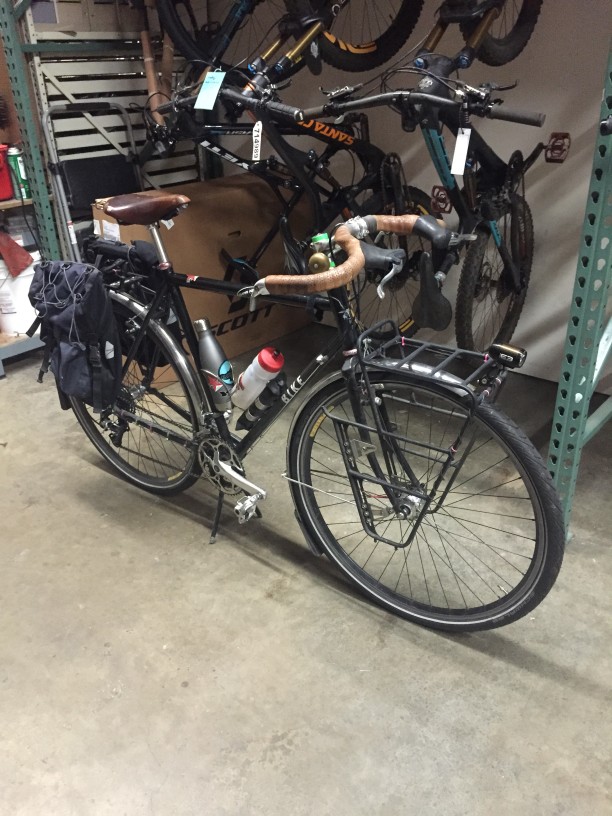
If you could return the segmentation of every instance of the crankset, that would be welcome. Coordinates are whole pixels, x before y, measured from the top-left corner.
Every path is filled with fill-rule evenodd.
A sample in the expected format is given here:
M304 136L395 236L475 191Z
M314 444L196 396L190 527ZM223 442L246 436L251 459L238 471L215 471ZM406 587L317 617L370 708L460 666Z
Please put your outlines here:
M234 509L240 524L248 521L257 511L257 503L266 498L266 491L246 479L242 470L241 462L235 451L225 441L209 436L200 439L198 443L198 457L203 477L217 488L220 495L226 495L235 496L241 494L247 494L235 504Z

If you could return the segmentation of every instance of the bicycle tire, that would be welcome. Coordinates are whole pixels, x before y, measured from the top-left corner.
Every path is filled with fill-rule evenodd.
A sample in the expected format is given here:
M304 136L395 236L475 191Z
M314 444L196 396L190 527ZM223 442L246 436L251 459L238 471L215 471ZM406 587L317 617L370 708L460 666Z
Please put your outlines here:
M419 519L420 507L415 508L412 522L394 512L379 483L367 480L372 471L369 452L362 450L362 429L340 439L335 419L355 423L344 378L335 378L307 401L295 422L288 449L288 473L298 520L313 549L327 555L363 594L392 613L427 627L453 632L492 629L518 620L536 607L553 587L563 559L564 535L562 510L549 474L533 445L516 425L492 405L479 404L458 448L457 458L466 457L439 508ZM370 376L377 397L384 409L377 407L378 415L409 457L417 478L428 491L440 474L439 464L443 455L433 450L435 445L448 452L467 413L465 399L447 388L399 374L379 372ZM362 476L363 491L355 493L350 486L342 451L347 448L355 453L350 467ZM359 505L369 505L373 531L387 540L376 540L361 522ZM382 448L368 406L367 421L376 452ZM406 470L397 470L391 477L385 463L385 477L400 489ZM437 495L449 481L450 469L443 478ZM411 544L405 546L412 528L417 528Z
M75 398L70 398L72 408L81 427L102 456L129 481L143 489L156 494L170 496L186 490L196 482L200 472L196 447L186 447L199 430L197 408L199 403L196 386L189 380L183 352L162 324L151 320L134 361L124 374L118 397L113 406L100 414L94 414L90 406ZM132 345L127 319L133 316L136 322L144 310L125 296L111 292L124 352ZM183 439L184 443L164 437L164 429ZM143 424L127 419L128 413L137 417ZM158 432L146 424L158 425Z
M322 59L328 64L338 69L350 72L369 71L382 65L391 59L407 42L419 19L423 6L424 0L389 0L385 3L364 2L357 4L356 0L352 0L341 8L330 30L325 32L319 42ZM372 13L377 17L377 21L372 22ZM386 11L380 6L387 6Z
M408 39L419 17L424 0L385 0L392 10L388 25L385 19L382 31L364 10L369 10L382 19L378 4L361 3L359 13L350 10L348 3L345 11L341 10L331 32L326 32L319 40L321 56L329 64L348 71L364 71L380 66L393 56ZM221 67L227 70L257 55L275 20L280 19L286 12L285 3L269 0L265 3L259 0L245 19L227 47L219 56ZM197 19L195 28L186 9L186 0L158 0L157 5L158 14L163 28L169 35L179 52L188 60L210 63L213 56L211 52L211 37ZM356 20L359 20L359 33L355 33ZM354 8L358 0L351 0ZM364 43L364 37L368 37L370 41Z
M214 59L211 49L211 38L205 26L215 26L223 21L204 21L196 18L196 29L191 18L190 11L195 15L188 0L157 0L157 10L162 27L172 40L176 48L185 59L210 65ZM257 47L265 37L270 25L270 20L279 19L285 12L284 2L255 0L252 10L247 16L224 50L217 55L220 67L227 70L255 55ZM272 12L271 18L267 12Z
M524 49L533 34L542 6L543 0L507 0L502 9L498 18L493 23L489 31L485 36L476 54L479 61L491 66L503 66L516 58ZM480 21L466 23L461 23L460 28L464 38L467 41Z
M521 274L522 288L518 294L502 279L503 263L490 228L484 226L477 229L477 237L467 251L458 282L455 316L455 326L457 345L461 348L486 351L492 343L504 343L510 341L515 330L524 304L530 279L534 248L533 220L529 206L523 197L513 193L512 199L497 222L498 229L510 249L511 255Z
M420 327L412 320L412 308L414 300L419 291L418 260L421 253L429 248L428 244L422 239L416 236L400 236L392 234L383 234L378 242L389 248L403 248L406 252L406 261L402 271L385 289L385 298L381 300L377 295L376 288L381 275L363 271L353 285L355 309L357 316L365 326L371 326L380 321L391 318L405 337L412 337ZM369 197L359 208L360 214L415 214L420 215L431 214L431 204L429 196L419 188L404 185L402 201L388 200L383 192L378 192Z

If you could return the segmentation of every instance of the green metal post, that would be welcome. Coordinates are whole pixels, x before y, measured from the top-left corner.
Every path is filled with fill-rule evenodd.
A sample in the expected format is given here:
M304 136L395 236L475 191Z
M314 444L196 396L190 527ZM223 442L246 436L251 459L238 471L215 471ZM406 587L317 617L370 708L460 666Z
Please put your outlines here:
M577 271L571 306L550 443L548 465L561 497L567 529L569 523L583 445L595 434L612 415L612 397L589 418L590 401L612 346L612 322L605 328L605 316L612 275L612 136L599 133L596 143L590 186L578 259ZM608 62L600 119L605 121L612 112L612 46Z
M25 168L28 177L40 240L41 254L48 259L60 257L60 250L52 207L50 203L38 134L40 126L33 113L36 109L29 80L27 64L22 50L19 29L14 8L11 3L1 0L0 5L0 28L15 105L23 142ZM23 2L20 10L24 10Z

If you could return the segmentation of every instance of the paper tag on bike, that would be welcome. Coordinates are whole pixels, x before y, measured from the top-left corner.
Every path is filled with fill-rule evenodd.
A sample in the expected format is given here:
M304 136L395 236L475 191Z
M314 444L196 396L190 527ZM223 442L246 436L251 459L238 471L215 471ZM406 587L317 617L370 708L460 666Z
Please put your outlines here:
M194 106L196 109L213 110L220 89L226 76L226 72L220 71L211 71L206 75L199 92Z
M115 222L102 221L102 234L104 238L111 240L120 240L120 231L119 224Z
M259 161L260 157L262 136L262 121L256 121L253 128L253 132L252 137L253 141L252 160L255 161Z
M471 128L459 128L457 136L451 169L451 174L456 175L463 176L465 169L471 132Z

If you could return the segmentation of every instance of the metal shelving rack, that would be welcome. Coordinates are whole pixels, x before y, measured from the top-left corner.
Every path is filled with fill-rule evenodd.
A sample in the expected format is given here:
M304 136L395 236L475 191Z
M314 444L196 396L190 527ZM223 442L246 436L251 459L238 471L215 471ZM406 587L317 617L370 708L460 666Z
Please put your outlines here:
M52 207L50 202L43 163L42 153L38 137L39 124L35 119L34 112L37 108L28 74L28 68L21 42L19 23L22 16L31 4L31 0L21 0L14 7L8 2L0 2L0 27L20 130L23 138L24 160L27 175L30 183L32 200L40 241L41 254L48 258L59 257L60 251Z
M64 7L60 13L70 12L84 23L82 35L75 38L64 33L62 26L48 26L52 40L39 39L31 14L27 14L32 4L32 0L1 0L0 5L0 29L19 127L22 135L25 167L31 189L31 198L26 203L33 208L42 256L48 258L59 258L64 256L56 225L57 221L48 187L44 163L44 152L40 136L40 123L36 112L48 109L44 86L44 74L40 67L41 55L49 54L64 58L80 58L86 56L94 60L97 56L135 54L142 58L137 33L143 26L130 28L124 42L118 30L99 35L97 30L114 17L108 5L97 5L88 0L67 10L68 3L59 4ZM2 361L40 347L39 338L19 338L8 345L0 346L0 378L4 373ZM135 20L142 21L142 11L126 7L121 9L121 21L130 26ZM103 40L97 40L96 36L104 36Z
M60 252L56 229L46 181L41 150L38 139L38 125L34 117L34 112L37 108L29 79L27 63L22 49L19 22L21 17L31 4L31 0L21 0L14 6L8 2L0 2L0 29L20 131L23 136L23 157L31 191L31 199L27 203L33 206L39 239L41 254L48 258L59 257ZM0 346L0 377L4 376L3 361L36 349L43 345L37 336L21 338L5 346Z
M612 396L589 416L590 403L605 365L612 352L612 317L606 322L606 312L612 279L612 136L600 131L596 141L590 185L580 246L575 284L572 299L549 450L548 465L561 497L567 530L569 523L583 446L612 418ZM600 120L605 122L612 113L612 48L611 44L603 95Z

